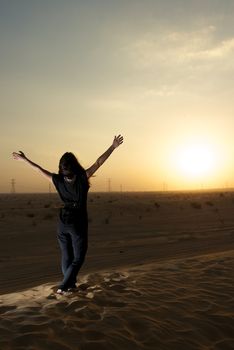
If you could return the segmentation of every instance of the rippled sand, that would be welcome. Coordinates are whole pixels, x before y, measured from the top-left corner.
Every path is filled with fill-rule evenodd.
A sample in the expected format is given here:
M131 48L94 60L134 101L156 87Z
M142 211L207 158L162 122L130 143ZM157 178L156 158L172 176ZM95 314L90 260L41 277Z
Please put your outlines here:
M171 260L163 264L151 264L143 267L109 273L97 273L84 276L77 292L66 296L57 295L53 293L53 285L45 284L23 292L2 295L0 310L1 314L0 323L1 338L0 343L0 349L59 349L63 350L74 349L176 349L181 350L196 349L233 349L234 339L234 294L233 281L234 253L228 254L209 255L183 260Z

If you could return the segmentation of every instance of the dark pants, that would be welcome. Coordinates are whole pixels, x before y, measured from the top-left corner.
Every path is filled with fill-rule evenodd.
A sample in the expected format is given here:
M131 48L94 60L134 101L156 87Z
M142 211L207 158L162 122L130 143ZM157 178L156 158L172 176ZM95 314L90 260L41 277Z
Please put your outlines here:
M61 261L62 268L62 272L64 277L62 282L59 287L64 290L70 288L75 287L76 279L79 271L84 261L88 246L88 240L87 229L88 227L87 220L82 220L78 222L71 224L63 224L60 219L58 227L58 241L61 249L62 257L62 263Z

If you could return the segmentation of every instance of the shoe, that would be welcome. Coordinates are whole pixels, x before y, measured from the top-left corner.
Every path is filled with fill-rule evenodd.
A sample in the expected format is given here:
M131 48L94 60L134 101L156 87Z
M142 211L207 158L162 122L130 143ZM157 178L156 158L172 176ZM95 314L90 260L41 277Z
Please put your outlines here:
M64 290L59 288L58 290L57 288L56 294L60 294L63 295L67 292Z

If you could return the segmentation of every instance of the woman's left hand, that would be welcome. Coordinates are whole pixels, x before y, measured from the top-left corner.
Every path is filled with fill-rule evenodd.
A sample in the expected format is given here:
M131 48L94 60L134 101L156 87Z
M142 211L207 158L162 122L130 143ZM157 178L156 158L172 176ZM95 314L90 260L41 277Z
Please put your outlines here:
M25 154L21 151L20 150L17 154L17 152L13 152L12 154L14 159L19 160L25 160L26 158Z

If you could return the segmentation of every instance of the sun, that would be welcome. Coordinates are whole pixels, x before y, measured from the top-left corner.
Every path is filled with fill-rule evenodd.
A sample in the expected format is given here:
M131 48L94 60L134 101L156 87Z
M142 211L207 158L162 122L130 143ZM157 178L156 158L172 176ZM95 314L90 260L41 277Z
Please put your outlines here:
M185 175L192 177L199 177L211 174L215 167L216 163L215 153L211 146L205 144L201 144L191 144L183 147L178 150L176 157L177 168Z

